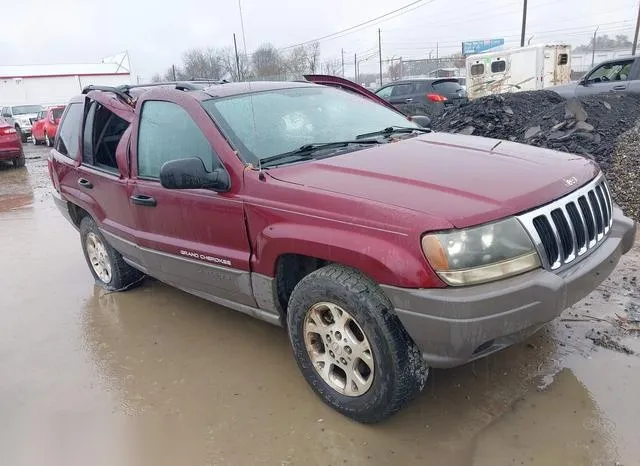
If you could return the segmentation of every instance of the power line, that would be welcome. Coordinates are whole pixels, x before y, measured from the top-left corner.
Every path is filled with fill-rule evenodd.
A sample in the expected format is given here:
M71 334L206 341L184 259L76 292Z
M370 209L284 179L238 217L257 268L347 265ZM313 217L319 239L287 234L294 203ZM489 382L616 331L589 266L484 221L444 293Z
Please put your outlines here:
M426 0L416 0L392 11L361 23L339 31L314 39L280 48L279 50L282 51L301 46L307 45L314 42L317 42L335 37L345 33L370 24L399 12L400 12L425 1ZM429 0L420 7L433 2L436 0Z

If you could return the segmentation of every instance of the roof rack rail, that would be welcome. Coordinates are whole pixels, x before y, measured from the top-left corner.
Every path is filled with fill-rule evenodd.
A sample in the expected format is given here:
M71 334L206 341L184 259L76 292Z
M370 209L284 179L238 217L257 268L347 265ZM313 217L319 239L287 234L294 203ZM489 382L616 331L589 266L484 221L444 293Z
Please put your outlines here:
M120 87L107 86L95 85L89 85L82 89L82 94L87 94L92 91L99 91L110 92L116 95L126 103L130 105L133 103L133 100L126 90L125 90Z

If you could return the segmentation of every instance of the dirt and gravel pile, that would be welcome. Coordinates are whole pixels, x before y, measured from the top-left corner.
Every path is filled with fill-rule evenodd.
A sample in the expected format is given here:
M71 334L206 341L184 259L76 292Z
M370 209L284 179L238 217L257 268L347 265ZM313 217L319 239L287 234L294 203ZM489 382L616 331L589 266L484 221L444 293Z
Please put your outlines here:
M536 91L491 96L475 100L468 105L449 111L432 122L433 128L440 131L481 136L514 141L590 157L598 162L607 175L615 199L628 214L640 221L640 94L620 95L600 95L568 100L551 91Z

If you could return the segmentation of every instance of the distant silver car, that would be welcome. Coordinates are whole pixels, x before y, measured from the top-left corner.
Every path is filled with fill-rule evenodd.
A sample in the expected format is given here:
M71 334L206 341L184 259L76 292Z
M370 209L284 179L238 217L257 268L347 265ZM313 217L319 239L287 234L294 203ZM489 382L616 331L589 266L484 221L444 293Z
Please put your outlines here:
M624 58L608 60L597 65L591 70L579 81L557 86L550 87L547 89L554 91L566 99L596 94L609 93L640 93L640 56Z
M1 116L15 127L16 131L20 132L22 141L25 142L32 132L32 124L38 113L45 109L40 105L15 105L13 106L4 106L0 111L0 116Z

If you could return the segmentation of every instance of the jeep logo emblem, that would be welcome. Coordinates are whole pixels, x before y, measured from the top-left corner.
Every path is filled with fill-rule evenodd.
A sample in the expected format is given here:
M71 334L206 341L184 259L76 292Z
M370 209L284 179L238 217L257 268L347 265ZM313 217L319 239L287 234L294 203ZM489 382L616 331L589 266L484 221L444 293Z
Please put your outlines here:
M573 176L569 178L564 178L565 185L569 187L576 185L578 182L577 178L574 176Z

